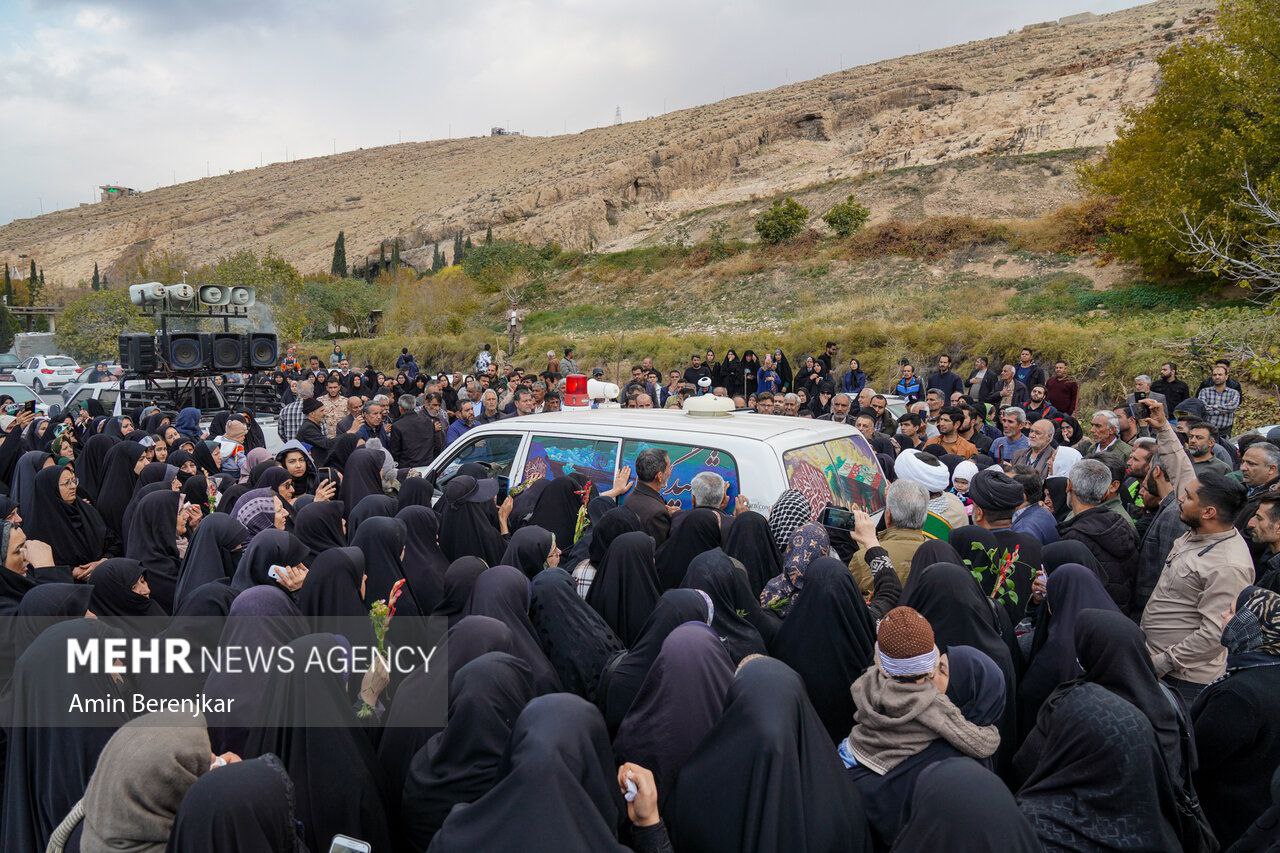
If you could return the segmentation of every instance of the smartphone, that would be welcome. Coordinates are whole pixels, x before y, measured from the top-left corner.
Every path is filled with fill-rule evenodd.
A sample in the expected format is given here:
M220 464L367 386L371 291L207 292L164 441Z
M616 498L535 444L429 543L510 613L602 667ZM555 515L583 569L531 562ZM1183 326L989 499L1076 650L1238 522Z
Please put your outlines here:
M828 506L821 512L820 523L827 527L846 530L852 532L856 525L856 517L852 511L833 506Z
M1135 391L1134 396L1135 404L1136 402L1148 399L1148 392L1142 391Z
M288 573L289 569L286 567L278 565L271 565L268 570L268 577L278 582L281 582L283 575Z
M371 843L340 834L336 834L333 838L329 849L329 853L371 853Z
M25 403L23 407L24 410L29 413L34 413L36 410L36 400L30 400Z
M336 478L334 477L332 469L329 467L318 468L318 476L320 483L327 480L336 482Z

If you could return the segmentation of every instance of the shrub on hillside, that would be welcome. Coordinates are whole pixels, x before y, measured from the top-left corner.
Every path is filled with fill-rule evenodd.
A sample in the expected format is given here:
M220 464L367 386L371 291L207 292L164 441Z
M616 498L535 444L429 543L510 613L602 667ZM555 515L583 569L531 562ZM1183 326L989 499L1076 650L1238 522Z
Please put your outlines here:
M809 214L808 209L789 197L773 203L770 208L760 215L755 224L755 229L763 242L771 244L779 244L795 238L806 226Z
M155 324L142 316L131 302L127 289L116 289L87 292L68 303L58 319L54 339L60 351L69 355L83 363L106 359L114 360L118 353L118 335L128 332L145 332L154 330Z
M854 196L850 195L846 200L833 206L822 218L840 238L848 237L863 227L870 218L870 210L865 206L855 201Z
M883 257L887 255L901 255L911 257L936 257L951 251L1008 240L1009 234L1006 228L994 222L967 217L933 217L917 221L890 220L855 233L847 245L848 250L854 258L862 259Z

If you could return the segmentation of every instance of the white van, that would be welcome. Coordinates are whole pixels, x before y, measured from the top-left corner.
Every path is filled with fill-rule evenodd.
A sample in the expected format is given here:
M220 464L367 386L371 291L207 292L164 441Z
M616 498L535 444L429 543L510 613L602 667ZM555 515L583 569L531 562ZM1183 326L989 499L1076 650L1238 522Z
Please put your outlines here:
M438 490L467 462L484 464L503 484L502 494L530 479L559 477L574 472L588 474L602 490L611 488L613 472L622 465L632 466L640 450L655 446L668 452L673 470L663 494L669 503L691 508L690 481L700 471L715 471L729 483L730 498L745 494L754 510L766 514L781 492L792 487L808 496L816 513L829 504L846 509L859 508L876 515L883 509L887 482L876 457L865 438L850 426L823 421L747 413L727 413L708 417L670 410L612 409L557 412L508 419L472 428L420 472L435 477Z

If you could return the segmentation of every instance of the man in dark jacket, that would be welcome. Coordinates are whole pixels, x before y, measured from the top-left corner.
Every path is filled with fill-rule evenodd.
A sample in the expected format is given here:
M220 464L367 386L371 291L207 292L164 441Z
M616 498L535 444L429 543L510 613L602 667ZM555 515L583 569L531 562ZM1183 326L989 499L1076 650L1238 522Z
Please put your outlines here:
M1133 615L1138 557L1138 538L1132 522L1118 512L1104 505L1114 484L1111 469L1100 460L1084 459L1074 465L1068 477L1067 492L1073 513L1058 529L1062 539L1080 541L1092 552L1099 565L1104 586L1122 612L1129 617Z
M1236 526L1249 542L1250 551L1259 577L1263 574L1263 546L1256 540L1249 540L1249 522L1255 515L1264 496L1275 494L1280 485L1280 448L1268 441L1256 441L1247 447L1241 455L1240 469L1243 483L1248 491L1246 504L1236 519Z
M1160 378L1151 384L1151 390L1164 396L1166 403L1166 411L1173 412L1184 401L1190 397L1189 389L1186 383L1177 378L1177 365L1166 361L1160 368Z
M952 364L951 356L943 354L938 357L938 369L927 378L926 390L936 388L943 392L942 400L944 405L950 405L953 394L957 393L964 394L964 383L960 376L951 370Z
M655 546L661 546L669 535L671 527L671 513L660 493L671 473L671 462L666 452L657 448L647 448L639 453L635 462L637 484L625 499L625 505L634 512L640 521L641 528L655 539Z
M981 401L1002 409L1011 406L1021 406L1029 400L1029 394L1027 386L1016 379L1015 368L1011 365L1004 365L990 391Z
M1030 348L1023 348L1020 353L1019 362L1015 369L1015 379L1028 388L1038 385L1044 385L1046 381L1045 371L1033 360L1033 354Z
M327 455L334 441L328 437L322 425L325 415L324 405L314 397L303 400L302 407L304 418L297 432L296 439L307 449L316 465L321 467L326 464Z
M444 448L444 430L439 419L415 410L416 399L411 395L401 395L398 404L402 413L392 426L388 449L399 468L410 468L428 465ZM439 402L442 395L434 393L427 396Z

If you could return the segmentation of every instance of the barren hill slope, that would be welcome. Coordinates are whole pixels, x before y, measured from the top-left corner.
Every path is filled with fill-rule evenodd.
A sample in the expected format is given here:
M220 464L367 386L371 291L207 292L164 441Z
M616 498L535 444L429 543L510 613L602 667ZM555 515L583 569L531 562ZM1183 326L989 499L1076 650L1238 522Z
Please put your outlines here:
M1143 104L1155 89L1158 54L1167 44L1213 27L1208 0L1162 0L1080 23L1032 27L1014 34L846 70L817 79L640 121L553 137L487 137L397 145L287 163L172 186L114 201L12 222L0 229L0 256L32 255L52 279L68 284L87 278L95 262L105 269L149 249L177 250L203 262L240 248L273 248L304 271L328 269L333 237L345 228L349 259L376 250L381 240L400 236L411 263L421 258L415 250L456 232L481 233L491 224L498 235L537 241L553 238L567 247L620 248L641 239L659 223L708 206L740 202L854 175L965 158L1097 146L1112 139L1124 108Z

